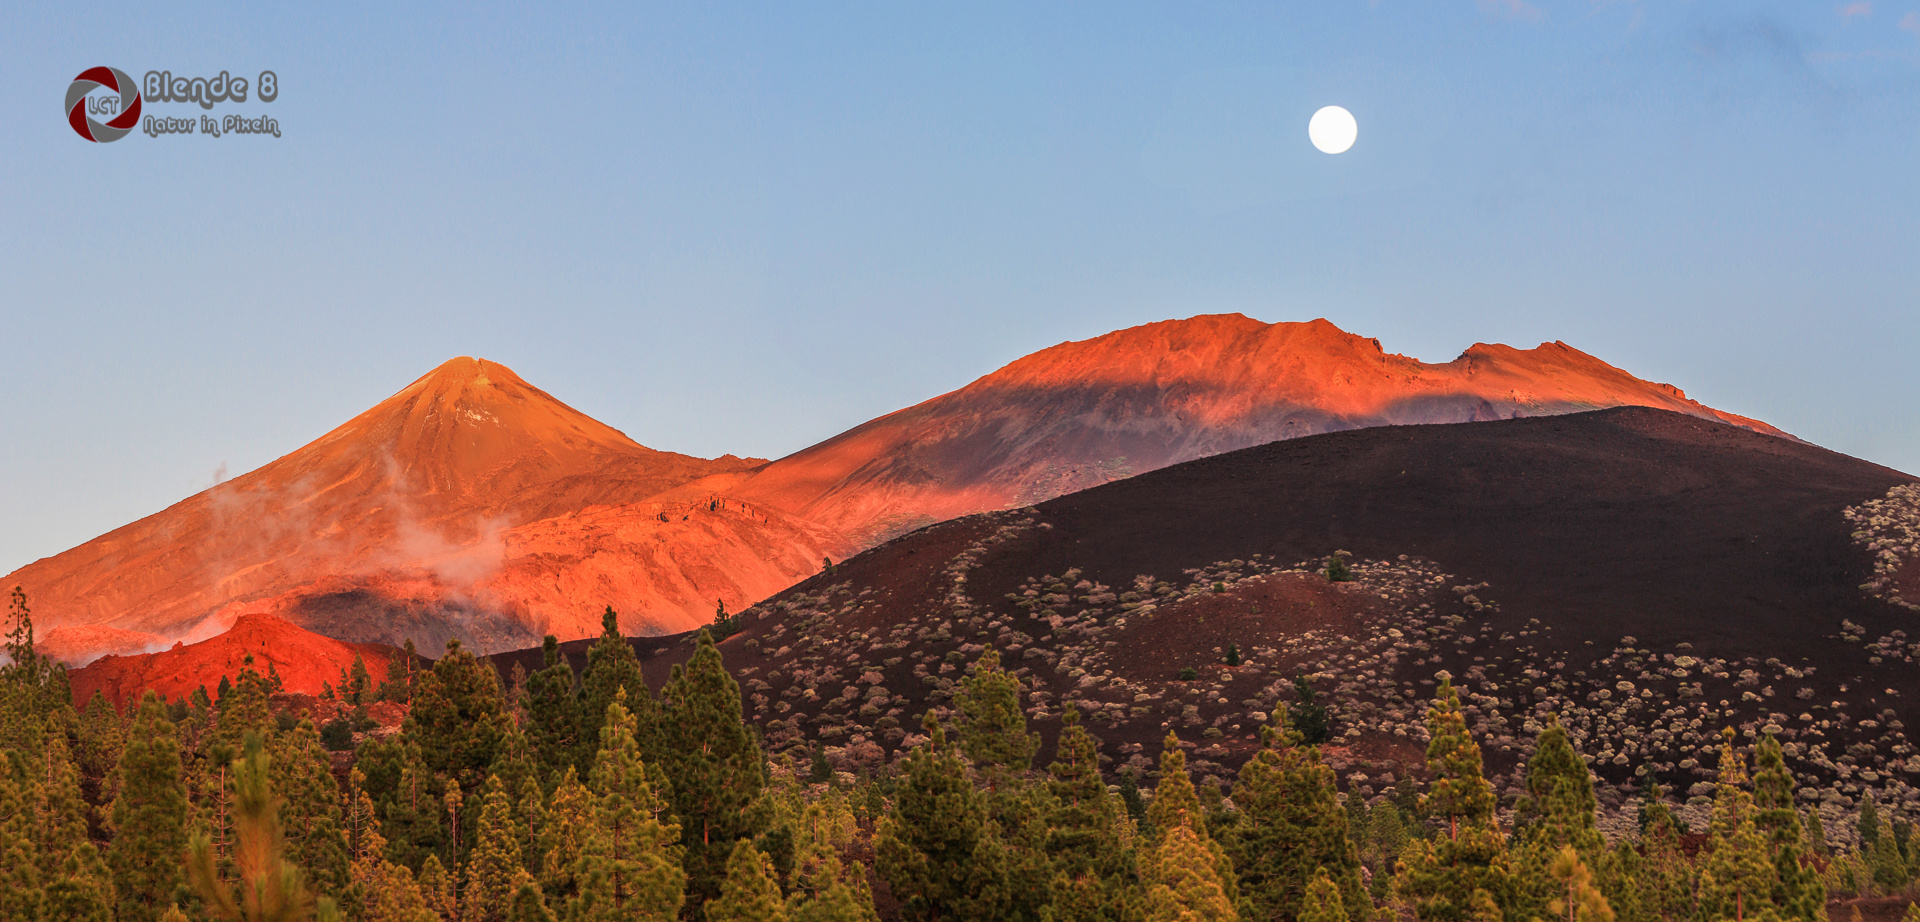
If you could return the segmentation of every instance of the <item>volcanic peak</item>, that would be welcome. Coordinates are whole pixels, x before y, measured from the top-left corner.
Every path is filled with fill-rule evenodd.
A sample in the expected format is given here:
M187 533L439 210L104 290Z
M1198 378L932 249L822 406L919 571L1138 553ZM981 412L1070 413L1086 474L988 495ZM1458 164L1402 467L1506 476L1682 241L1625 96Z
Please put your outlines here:
M554 398L498 363L464 356L447 362L311 443L256 469L62 554L30 564L7 579L25 587L49 628L84 625L175 637L190 633L210 614L236 610L287 611L292 601L341 582L433 583L432 591L411 592L406 598L459 599L507 562L505 534L514 527L589 508L638 503L681 484L755 469L764 461L730 458L708 460L649 449ZM73 659L98 651L130 647L131 634L71 634ZM659 563L624 561L625 569L660 568ZM500 617L527 617L510 609Z

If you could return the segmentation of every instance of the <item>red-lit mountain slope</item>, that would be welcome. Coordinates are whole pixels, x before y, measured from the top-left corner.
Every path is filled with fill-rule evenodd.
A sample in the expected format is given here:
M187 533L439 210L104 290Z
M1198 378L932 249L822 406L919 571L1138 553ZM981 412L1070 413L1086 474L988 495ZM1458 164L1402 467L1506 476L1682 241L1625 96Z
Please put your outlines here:
M1286 438L1381 425L1476 421L1561 414L1628 405L1670 410L1776 435L1786 435L1766 424L1702 406L1672 386L1647 382L1557 341L1525 351L1502 345L1474 345L1452 362L1434 365L1384 351L1378 341L1344 332L1325 320L1269 324L1233 313L1159 322L1053 347L1021 359L956 391L885 416L775 462L748 479L735 495L802 515L870 544L930 522L974 512L1024 505L1180 462Z
M76 706L83 706L98 691L122 709L149 688L172 700L184 700L202 685L213 696L222 677L236 677L252 655L254 669L263 675L278 674L286 692L313 695L321 693L324 683L338 683L342 673L350 670L356 656L362 658L375 683L386 675L388 661L400 652L384 645L346 643L307 631L279 619L259 614L239 618L228 631L193 644L178 643L163 651L125 656L107 655L69 674Z
M83 645L89 635L116 640L91 653L107 652L136 630L170 639L216 634L243 613L269 612L342 639L396 643L410 635L429 651L450 635L484 646L519 644L553 629L571 636L575 623L596 625L602 605L625 605L632 630L680 630L710 617L716 597L736 606L756 600L817 568L820 557L839 550L837 539L777 512L700 504L634 505L671 487L764 464L730 456L707 460L647 448L567 406L496 363L459 357L321 438L263 467L5 578L26 588L40 626ZM66 651L83 662L89 650Z

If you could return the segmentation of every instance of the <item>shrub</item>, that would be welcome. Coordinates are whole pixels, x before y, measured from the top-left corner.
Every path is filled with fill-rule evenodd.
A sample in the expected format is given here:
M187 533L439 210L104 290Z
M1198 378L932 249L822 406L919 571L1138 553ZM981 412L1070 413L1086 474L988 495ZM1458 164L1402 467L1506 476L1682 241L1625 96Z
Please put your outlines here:
M1238 667L1242 662L1241 654L1237 647L1237 644L1230 644L1225 655L1225 664L1230 667Z
M1189 666L1181 669L1178 674L1179 681L1192 681L1198 679L1198 669Z
M1339 582L1352 581L1353 575L1345 559L1345 554L1338 552L1328 558L1325 573L1329 582Z

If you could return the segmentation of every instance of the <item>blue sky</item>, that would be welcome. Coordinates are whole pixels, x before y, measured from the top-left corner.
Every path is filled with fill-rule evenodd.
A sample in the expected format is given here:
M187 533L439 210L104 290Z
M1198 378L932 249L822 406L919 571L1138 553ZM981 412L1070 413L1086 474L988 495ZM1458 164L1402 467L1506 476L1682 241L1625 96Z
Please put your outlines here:
M1474 342L1565 341L1635 373L1845 452L1920 472L1920 2L1379 2L1370 4L676 5L305 4L295 12L258 5L8 4L0 8L0 389L0 572L59 551L295 449L456 354L487 356L650 447L774 457L966 382L1037 348L1152 320L1232 310L1270 321L1325 317L1394 351L1445 362ZM279 99L218 106L212 114L273 115L283 137L145 137L89 145L67 128L58 105L73 74L102 63L133 73L280 75ZM1339 158L1309 148L1305 121L1326 103L1354 111L1360 142ZM148 114L199 114L191 105L152 105Z

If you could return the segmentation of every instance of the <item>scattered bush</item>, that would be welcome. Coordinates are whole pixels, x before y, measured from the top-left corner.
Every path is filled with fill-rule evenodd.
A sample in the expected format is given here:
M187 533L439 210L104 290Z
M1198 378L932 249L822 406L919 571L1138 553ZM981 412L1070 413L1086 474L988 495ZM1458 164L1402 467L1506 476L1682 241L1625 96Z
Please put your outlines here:
M1337 552L1328 558L1325 574L1329 582L1343 582L1352 581L1354 577L1351 570L1346 561L1344 552Z

